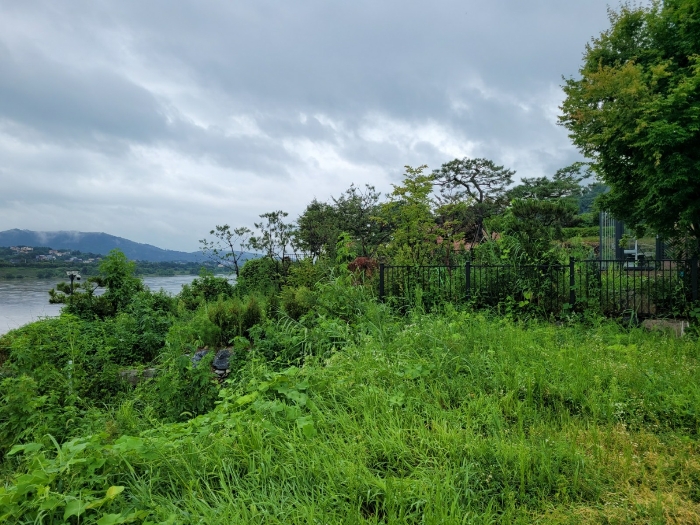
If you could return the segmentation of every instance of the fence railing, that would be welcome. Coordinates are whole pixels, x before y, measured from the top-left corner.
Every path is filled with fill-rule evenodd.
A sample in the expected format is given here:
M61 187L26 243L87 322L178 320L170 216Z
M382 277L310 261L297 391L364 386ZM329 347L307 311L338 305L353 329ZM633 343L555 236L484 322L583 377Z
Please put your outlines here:
M607 316L634 315L640 318L653 317L673 317L687 315L692 304L698 300L698 259L649 261L636 265L627 260L572 260L567 264L515 265L485 265L468 262L462 265L395 266L380 264L379 279L379 296L382 301L388 300L400 307L414 304L418 298L426 308L446 302L472 304L475 308L502 307L506 305L521 308L534 308L546 314L558 316L573 311L593 310Z

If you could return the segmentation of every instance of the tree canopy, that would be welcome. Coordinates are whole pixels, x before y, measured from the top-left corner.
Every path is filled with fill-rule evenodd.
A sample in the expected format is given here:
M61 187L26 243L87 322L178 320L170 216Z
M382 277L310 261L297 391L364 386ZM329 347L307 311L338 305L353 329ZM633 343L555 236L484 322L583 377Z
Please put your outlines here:
M210 235L214 236L214 240L203 239L199 241L201 245L202 252L211 260L218 264L220 263L228 266L232 265L236 276L239 277L240 271L240 264L245 254L244 249L249 246L249 240L253 233L248 227L242 227L232 228L227 224L222 225L216 225L215 229L210 231Z
M587 45L579 78L566 79L564 87L565 94L560 121L569 131L574 144L592 161L595 169L611 190L600 198L601 207L637 230L648 228L668 237L690 236L700 239L700 6L696 0L666 0L652 3L650 7L625 4L617 11L610 11L610 28Z
M586 170L586 164L581 162L577 162L569 166L558 170L551 179L547 177L523 178L520 184L508 191L508 196L511 200L518 199L552 200L566 198L576 201L583 194L584 190L580 183L590 175Z
M444 163L439 170L433 170L433 176L434 184L440 188L440 200L442 204L465 202L469 205L469 216L473 222L467 230L471 231L470 242L478 242L482 237L484 220L502 211L507 203L507 187L512 184L515 171L496 165L493 161L483 158L463 158Z

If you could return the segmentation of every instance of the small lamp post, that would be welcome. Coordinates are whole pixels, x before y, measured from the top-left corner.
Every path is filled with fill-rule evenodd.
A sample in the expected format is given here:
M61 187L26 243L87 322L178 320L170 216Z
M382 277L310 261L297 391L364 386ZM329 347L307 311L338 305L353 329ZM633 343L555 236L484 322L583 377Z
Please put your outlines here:
M66 271L66 273L70 280L71 286L71 296L73 295L74 285L74 280L76 280L80 281L81 277L78 271L74 270L69 270L71 271Z

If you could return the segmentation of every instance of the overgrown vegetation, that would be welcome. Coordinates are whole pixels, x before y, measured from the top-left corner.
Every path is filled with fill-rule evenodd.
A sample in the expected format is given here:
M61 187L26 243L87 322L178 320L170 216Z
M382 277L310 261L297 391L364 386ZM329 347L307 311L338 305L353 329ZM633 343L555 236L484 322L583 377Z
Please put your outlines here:
M0 446L3 454L0 517L6 523L335 523L488 523L696 522L700 517L700 464L697 460L700 419L700 357L698 341L651 333L595 318L559 326L455 308L446 302L436 314L426 314L416 299L403 316L375 299L375 284L365 268L349 272L342 246L337 249L342 265L327 261L291 263L274 287L262 277L259 259L245 263L237 286L205 273L175 297L142 289L131 265L118 253L110 254L102 269L108 307L89 316L90 303L77 313L70 309L71 296L61 317L27 325L0 338L1 379ZM210 369L214 351L193 365L195 350L229 348L231 374L222 382ZM156 372L135 386L125 380L124 369L137 372L154 367Z

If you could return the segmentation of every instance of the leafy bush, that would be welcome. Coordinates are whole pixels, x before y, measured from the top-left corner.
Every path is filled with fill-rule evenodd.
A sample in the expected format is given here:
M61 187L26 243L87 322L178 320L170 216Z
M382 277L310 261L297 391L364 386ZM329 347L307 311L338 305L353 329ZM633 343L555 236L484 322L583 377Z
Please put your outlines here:
M161 291L154 293L147 291L138 292L125 310L117 316L112 324L113 329L111 341L113 362L123 365L150 362L157 357L165 344L166 336L173 322L174 300L166 293Z
M269 257L260 258L247 260L241 269L240 274L235 287L238 294L242 296L253 294L257 294L265 296L276 292L279 286L281 277L280 276L278 262Z
M0 373L7 377L3 397L10 401L6 408L6 418L8 413L19 414L20 405L30 398L43 403L36 416L26 420L26 433L38 433L37 439L44 439L47 433L58 439L64 439L79 432L86 420L84 416L93 405L108 406L119 401L127 389L119 375L119 366L112 361L108 341L109 337L101 323L84 321L68 315L44 320L27 325L2 337L0 347L4 348L7 356Z
M183 319L173 325L170 329L166 337L166 347L168 350L167 354L170 356L186 352L190 353L204 346L215 347L222 341L222 335L221 330L215 323L211 321L205 308L201 308L195 312L192 316L187 319Z
M33 430L42 417L41 411L47 400L47 396L40 396L37 383L30 377L23 375L16 378L11 377L0 380L0 455L4 455L12 445L25 440L30 440L34 439Z
M299 287L303 286L312 289L318 283L328 274L330 262L325 258L320 258L314 262L311 258L306 258L299 261L292 263L288 271L285 281L286 285L292 287Z
M314 293L305 286L295 287L284 287L280 295L281 304L284 311L289 317L297 321L311 310L316 302Z
M252 328L264 321L263 309L258 300L254 295L251 295L246 302L245 309L242 316L241 331L239 335L248 337Z
M232 297L234 293L234 287L226 278L216 277L212 273L202 272L199 277L194 279L190 284L184 284L178 297L185 305L187 309L194 310L200 305L206 302L214 301L221 296L226 297Z
M153 381L145 383L139 386L139 393L157 412L160 418L170 421L184 421L213 409L217 398L219 389L210 368L215 352L211 351L194 367L189 355L177 355L161 364L160 372Z

